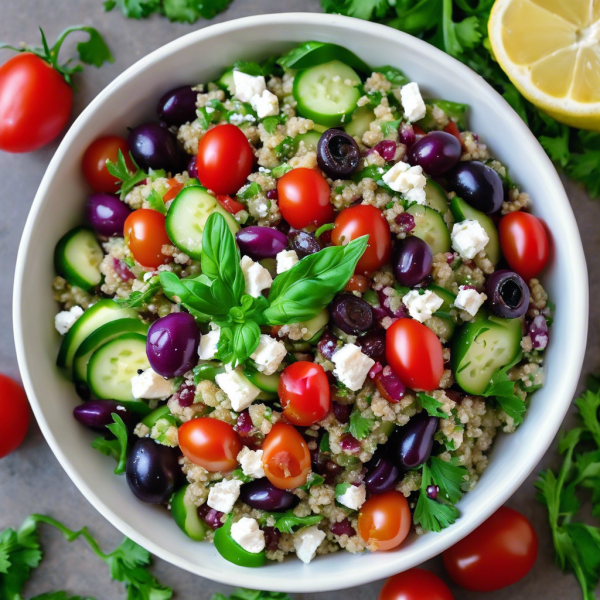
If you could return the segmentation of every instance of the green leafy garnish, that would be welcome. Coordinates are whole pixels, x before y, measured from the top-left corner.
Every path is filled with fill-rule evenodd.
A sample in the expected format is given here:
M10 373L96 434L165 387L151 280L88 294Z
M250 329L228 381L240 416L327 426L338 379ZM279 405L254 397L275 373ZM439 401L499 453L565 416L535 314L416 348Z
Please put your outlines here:
M148 286L145 291L134 291L126 298L115 298L115 302L119 304L124 308L135 308L140 307L147 303L154 295L160 291L161 285L158 276L154 276L147 282Z
M331 453L331 451L329 441L329 432L327 431L326 430L322 437L319 445L319 449L321 453Z
M325 479L320 475L311 471L308 476L306 483L298 488L302 490L307 491L312 487L318 486L324 483Z
M374 425L375 420L370 418L366 418L362 416L359 410L355 410L351 413L348 426L346 428L346 432L349 432L356 440L361 440L367 437Z
M110 11L117 7L127 18L138 19L146 18L154 14L164 15L172 22L195 23L199 18L212 19L217 14L225 10L232 0L212 0L208 2L200 2L196 0L105 0L104 5L105 11Z
M340 483L336 485L335 490L335 495L336 499L341 496L345 494L351 486L351 484L349 483Z
M107 439L100 437L93 440L92 447L107 456L111 456L117 460L117 466L114 471L115 475L124 473L127 459L128 437L128 429L120 416L116 413L112 413L113 424L107 425L107 429L114 435L116 439Z
M417 400L419 405L431 416L447 419L448 415L442 410L443 404L439 401L432 397L424 393L419 392L417 395Z
M146 199L151 209L156 211L161 214L165 215L167 211L163 197L155 190L153 189L149 195L147 199Z
M137 170L133 173L130 172L123 154L119 148L117 163L108 160L106 164L108 172L122 182L121 183L119 190L114 190L119 192L120 198L124 199L127 194L137 185L148 177L147 173L140 169L130 153L130 160Z
M274 527L283 533L293 533L295 528L302 528L319 523L324 518L320 515L311 515L304 517L297 517L291 510L284 513L272 513L276 520Z
M438 532L454 523L459 515L458 509L454 505L431 499L427 495L427 488L435 483L427 463L422 466L422 484L413 518L415 524L421 524L424 531L431 531Z
M466 468L459 465L459 459L455 457L449 461L445 461L437 457L431 457L428 462L429 467L434 484L439 487L441 496L453 504L459 501L463 494L462 487L466 482L468 478L468 472Z
M252 590L243 588L238 588L228 597L223 594L219 593L213 595L211 600L292 600L288 594L281 592L273 592Z
M526 404L518 397L514 394L515 382L508 378L508 370L514 366L521 358L520 354L516 360L493 374L489 384L482 395L485 397L493 397L505 413L514 420L516 426L521 424L526 410Z
M293 69L301 69L310 68L334 60L338 60L359 71L366 73L370 73L371 69L366 63L352 52L345 48L334 44L315 41L307 41L292 49L277 61L282 68L286 70Z

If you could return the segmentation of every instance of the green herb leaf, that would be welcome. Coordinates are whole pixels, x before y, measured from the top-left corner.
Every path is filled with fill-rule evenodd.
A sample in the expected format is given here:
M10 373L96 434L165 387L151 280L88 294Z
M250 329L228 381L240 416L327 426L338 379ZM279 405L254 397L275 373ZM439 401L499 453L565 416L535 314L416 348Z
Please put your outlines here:
M273 513L273 515L276 519L275 528L284 533L293 533L295 528L302 528L319 523L323 517L319 515L312 515L304 517L297 517L291 510L284 513Z
M463 494L462 488L468 480L468 472L466 468L459 465L459 459L455 457L449 461L445 461L437 457L431 457L428 462L429 467L434 484L439 486L442 497L453 504L459 501Z
M253 182L248 185L244 187L238 192L237 197L244 200L252 199L262 193L262 189L258 183Z
M157 191L153 189L146 200L150 206L150 209L157 211L161 214L165 215L167 211L163 198Z
M441 501L433 500L427 497L427 488L434 483L428 465L424 464L422 468L422 483L418 499L413 518L415 524L421 524L424 531L431 531L438 532L454 523L457 519L459 515L458 509L454 506Z
M232 331L233 355L235 364L240 364L247 360L256 349L258 345L261 332L259 325L254 321L250 320L236 325Z
M126 460L127 460L128 440L129 433L127 428L121 417L117 413L112 413L113 424L107 425L107 429L117 438L113 440L108 440L102 437L95 438L92 443L92 447L107 456L111 456L117 460L117 465L114 471L115 474L121 474L125 472Z
M370 74L371 70L368 65L352 52L341 46L328 43L313 41L309 41L301 44L284 55L276 61L286 70L293 69L301 69L310 68L334 60L338 60L359 71Z
M351 484L347 483L340 483L336 485L335 490L335 495L336 499L340 496L344 495L351 486Z
M410 82L409 80L400 69L387 65L389 66L378 67L372 70L375 72L378 72L383 74L389 82L396 86L402 86Z
M510 380L508 376L508 370L521 360L521 354L515 360L508 365L494 373L486 389L482 395L485 397L493 397L508 416L512 418L517 426L522 423L526 407L525 403L518 397L514 393L515 382Z
M306 483L298 488L303 490L307 492L311 487L315 487L323 484L325 480L322 476L316 473L312 472L308 476Z
M419 392L417 395L417 399L420 406L431 416L438 417L443 419L447 419L448 415L442 410L443 404L439 401L432 397L424 393Z
M286 593L280 592L276 592L260 591L241 588L237 588L228 598L222 594L218 593L212 596L211 600L293 600Z
M320 442L319 447L320 452L325 453L331 453L331 450L329 442L329 432L327 431L326 430L322 437Z
M126 298L115 298L115 302L119 304L124 308L136 308L144 305L160 291L161 285L158 277L155 276L148 281L148 288L144 291L134 291Z
M356 409L351 413L349 423L346 429L355 439L360 440L368 437L375 423L375 420L370 418L366 418L362 416L359 410Z
M106 164L109 173L122 182L119 190L114 190L119 192L120 198L124 199L127 194L137 185L148 177L148 175L138 167L130 152L130 160L137 170L133 173L130 172L124 158L122 151L119 148L118 153L118 159L116 164L108 160Z

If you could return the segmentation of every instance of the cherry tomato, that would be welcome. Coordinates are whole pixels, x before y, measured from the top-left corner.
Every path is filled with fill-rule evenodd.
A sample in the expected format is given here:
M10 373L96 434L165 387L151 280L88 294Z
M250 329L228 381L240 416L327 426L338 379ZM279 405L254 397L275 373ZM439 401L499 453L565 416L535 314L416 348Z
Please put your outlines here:
M61 132L67 123L72 108L72 89L60 74L41 58L31 53L23 53L11 58L0 66L0 150L17 153L33 151L49 143Z
M527 282L538 275L547 263L549 256L549 243L546 231L541 221L531 214L518 211L507 214L500 220L499 229L501 249L504 256L512 269L516 272Z
M529 520L519 512L504 506L502 507L474 531L443 553L443 561L448 574L455 583L468 590L482 592L498 590L517 582L527 575L534 565L538 551L538 538Z
M279 422L274 425L262 444L263 454L263 465L266 476L273 485L281 489L293 489L305 484L311 468L310 454L306 442L298 431L291 425Z
M367 542L369 551L389 550L399 546L407 536L410 530L412 518L407 500L403 494L395 490L391 490L380 494L371 496L361 507L358 518L358 534Z
M167 182L168 189L167 190L163 197L163 201L166 202L174 199L184 187L184 184L178 181L174 178L170 178Z
M243 186L252 169L254 157L251 147L245 135L237 126L230 124L223 124L210 129L200 140L197 157L197 163L198 178L202 184L217 194L234 194Z
M165 230L165 216L152 209L138 209L130 214L127 218L124 225L124 234L125 240L133 256L141 265L151 268L155 268L170 261L170 257L164 255L161 250L163 245L172 244Z
M211 472L230 471L236 468L238 464L237 457L242 448L242 441L231 425L223 421L207 417L201 417L184 423L179 429L178 434L180 448L185 456L193 463L201 466Z
M293 424L303 426L309 426L323 418L329 411L331 407L330 390L327 376L322 366L312 362L304 361L298 361L285 368L281 374L278 386L278 393L285 418Z
M82 161L82 167L83 173L90 187L96 192L101 192L112 193L116 192L119 180L110 174L107 169L106 165L107 159L116 164L118 157L118 151L121 150L128 168L132 172L136 170L131 160L128 143L125 139L117 136L105 136L97 139L89 145L84 154Z
M392 324L386 332L386 357L389 364L405 385L414 389L429 391L437 389L444 371L443 348L437 336L426 326L413 319L402 318Z
M389 394L385 388L382 381L383 377L382 372L376 374L373 380L377 389L382 397L388 402L393 403L398 403L399 401L392 398Z
M318 171L307 168L297 168L289 171L282 177L278 181L277 187L279 207L283 217L293 228L300 229L312 225L317 227L333 221L334 211L330 201L331 190L326 180Z
M454 600L453 596L446 584L441 579L431 572L418 568L414 568L391 577L386 581L378 597L378 600Z
M240 203L228 196L224 195L218 195L217 200L221 206L231 214L234 215L236 214L245 208L243 204Z
M335 226L332 232L332 243L337 246L346 244L355 239L365 235L369 236L367 248L357 264L355 272L366 275L378 270L390 260L392 248L390 228L381 210L371 205L359 205L342 210L335 220Z
M16 382L5 375L0 374L0 413L2 417L0 420L0 458L4 457L18 448L23 441L26 434L30 418L30 414L28 402L23 388Z
M448 133L454 136L458 140L461 145L462 148L463 146L463 141L461 135L460 137L460 132L455 122L451 120L447 126L442 129L447 133Z

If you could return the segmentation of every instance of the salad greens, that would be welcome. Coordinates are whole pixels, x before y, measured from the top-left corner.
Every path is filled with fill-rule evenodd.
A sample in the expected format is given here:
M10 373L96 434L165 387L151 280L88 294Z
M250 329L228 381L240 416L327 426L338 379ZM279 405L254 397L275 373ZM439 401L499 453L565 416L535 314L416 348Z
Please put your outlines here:
M210 2L200 2L196 0L105 0L104 9L108 12L117 7L127 18L140 19L156 14L165 15L170 21L188 23L195 23L199 18L210 19L226 9L232 0L210 0Z

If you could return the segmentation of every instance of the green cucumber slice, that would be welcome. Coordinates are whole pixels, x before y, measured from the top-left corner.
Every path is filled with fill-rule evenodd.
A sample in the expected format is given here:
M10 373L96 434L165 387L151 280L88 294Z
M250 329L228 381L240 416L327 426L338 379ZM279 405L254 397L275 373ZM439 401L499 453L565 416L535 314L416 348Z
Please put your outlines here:
M369 66L356 55L345 47L330 43L314 41L307 41L294 48L283 56L277 61L284 70L297 69L295 70L310 68L337 59L350 66L366 74L370 74L372 70Z
M426 289L430 290L443 300L443 304L440 308L434 315L436 317L443 323L444 331L436 331L437 334L446 341L449 341L453 336L457 325L449 315L449 313L453 306L456 296L448 290L435 285L429 285Z
M270 394L276 394L278 387L280 377L280 373L275 373L271 375L265 375L257 371L252 372L244 371L244 374L249 381L262 391L267 392Z
M170 409L166 404L157 408L150 412L142 419L142 423L151 429L159 420L168 416L171 415Z
M456 297L453 293L449 291L444 288L434 285L430 285L425 289L432 291L442 299L443 303L439 310L442 312L449 312L453 307Z
M352 68L337 60L298 72L294 80L293 95L297 103L298 112L303 116L328 127L335 127L344 123L356 108L360 93L358 86L360 82L360 78Z
M71 285L76 286L84 290L89 291L100 283L102 278L99 267L104 255L101 247L93 231L85 227L75 227L60 239L55 249L54 258L55 268L58 274L65 278Z
M321 136L320 132L313 130L300 134L293 138L292 144L295 153L299 146L300 142L303 142L305 147L309 151L316 151L318 142Z
M234 78L233 73L233 69L228 69L230 70L225 71L221 76L216 82L219 87L225 91L229 93L229 95L233 96L235 92Z
M320 330L328 324L330 316L328 309L324 309L311 319L300 323L301 327L307 329L307 332L302 336L302 340L307 341L311 340Z
M424 240L429 246L433 254L444 253L449 251L451 246L451 240L448 228L441 214L432 208L417 204L415 204L406 211L413 216L415 221L415 227L412 232L412 234Z
M171 509L175 522L186 535L195 541L203 541L209 528L205 522L199 517L197 507L191 502L186 502L185 497L186 491L189 486L189 483L175 493L170 501Z
M345 125L344 129L350 136L355 137L362 138L365 132L369 130L371 122L375 120L375 116L373 110L366 106L363 106L356 109L352 114L350 122Z
M449 209L447 196L442 187L432 179L428 178L425 187L426 205L444 215Z
M101 399L113 399L119 401L131 401L135 399L132 393L131 378L136 375L139 370L144 370L150 367L146 352L146 336L136 333L126 333L108 342L95 351L89 359L87 377L89 386L94 395Z
M191 186L181 190L168 209L165 226L167 233L173 244L192 258L200 259L201 255L203 231L208 217L214 212L218 212L223 215L232 233L236 233L241 227L230 214L202 186Z

